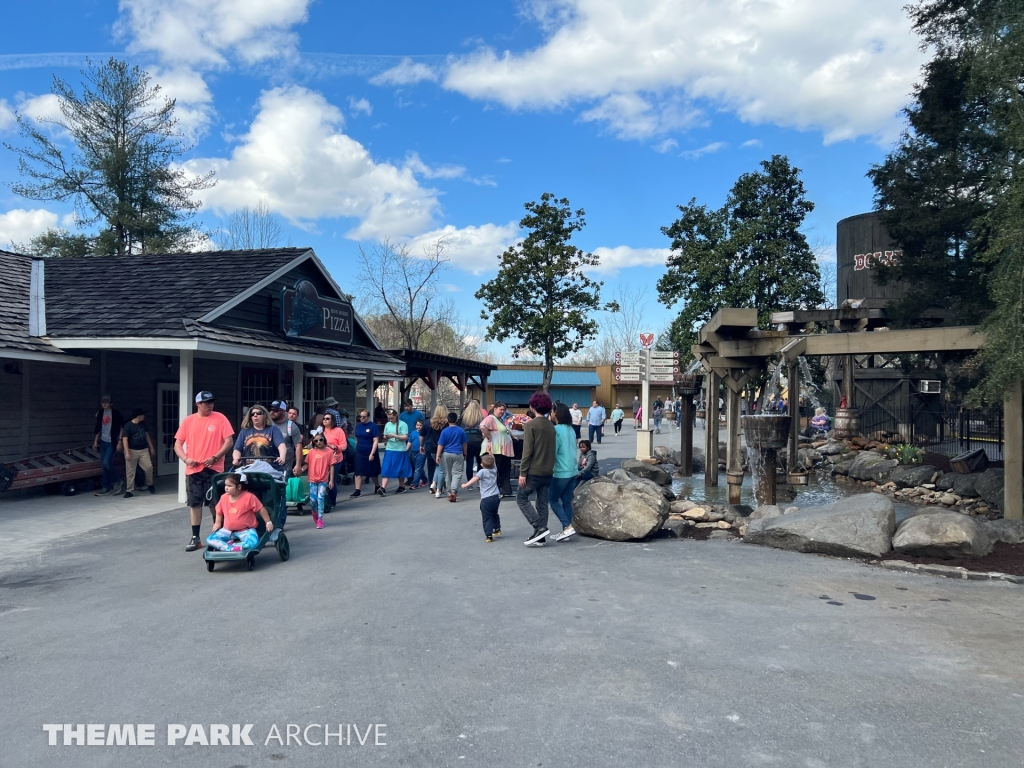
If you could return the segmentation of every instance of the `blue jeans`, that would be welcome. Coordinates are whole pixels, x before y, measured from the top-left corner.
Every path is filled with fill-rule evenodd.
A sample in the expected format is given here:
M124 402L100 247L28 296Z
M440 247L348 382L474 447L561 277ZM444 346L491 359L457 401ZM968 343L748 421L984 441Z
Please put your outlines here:
M102 470L102 488L106 490L111 490L119 478L114 467L115 446L113 442L106 442L100 441L100 451Z
M325 502L328 494L328 482L323 482L317 483L312 481L309 485L309 498L312 515L315 520L323 518Z
M589 424L589 441L593 444L600 444L603 436L603 425L599 425ZM596 441L594 440L596 435Z
M416 453L413 457L413 466L414 470L411 485L415 486L421 483L427 484L426 458L425 454Z
M550 507L564 528L571 526L573 514L572 503L573 493L577 483L576 477L563 478L553 477L548 490L548 499Z

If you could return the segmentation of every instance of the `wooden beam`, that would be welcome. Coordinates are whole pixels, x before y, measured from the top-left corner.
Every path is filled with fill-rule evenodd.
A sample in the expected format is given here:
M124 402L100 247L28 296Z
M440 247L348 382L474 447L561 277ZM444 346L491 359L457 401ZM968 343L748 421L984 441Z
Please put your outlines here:
M806 340L805 354L810 356L825 355L847 355L919 353L949 351L971 351L984 346L984 335L972 326L951 327L847 333L816 334L798 337L792 336L779 339L754 339L724 340L718 343L717 349L720 359L735 363L738 359L747 358L770 357L777 355L787 343L787 339L801 338Z
M716 312L702 330L704 332L721 336L727 336L745 333L749 330L757 327L758 321L757 310L753 308L722 308Z
M1024 520L1024 384L1018 381L1010 387L1004 398L1004 492L1003 510L1004 518L1010 520Z
M885 309L861 307L857 309L847 308L824 310L801 310L771 313L770 321L773 325L784 324L831 323L838 320L853 320L857 319L884 320L888 317Z
M714 371L710 371L707 380L707 394L705 406L705 465L705 486L718 486L719 409L719 377Z

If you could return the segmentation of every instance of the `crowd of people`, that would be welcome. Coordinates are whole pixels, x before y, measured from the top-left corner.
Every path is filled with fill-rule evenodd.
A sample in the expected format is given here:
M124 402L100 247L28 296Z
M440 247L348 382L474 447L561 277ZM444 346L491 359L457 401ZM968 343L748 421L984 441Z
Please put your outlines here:
M457 503L460 492L478 487L486 543L502 535L498 510L502 497L515 497L516 504L533 528L527 546L545 546L549 537L561 542L574 536L572 500L576 486L599 475L595 443L600 445L608 415L596 400L587 412L588 439L580 438L582 415L576 404L553 403L545 392L533 394L526 414L513 414L501 401L486 410L474 399L458 414L439 404L428 418L407 399L401 412L378 405L372 415L368 409L359 410L354 423L335 398L327 398L303 425L296 410L278 399L267 408L258 403L247 409L237 436L225 416L216 411L214 394L204 390L195 396L196 411L183 419L174 439L174 451L184 464L192 530L186 552L201 548L200 528L203 506L213 504L207 496L216 474L224 472L230 454L231 490L221 497L223 509L210 508L217 535L212 539L218 548L243 546L252 539L251 531L230 529L255 520L255 514L266 514L244 495L246 465L274 472L286 483L294 478L307 480L309 504L316 529L324 528L324 514L336 504L340 486L352 485L351 500L369 493L382 497L424 490L435 498ZM552 510L563 529L553 536L547 524ZM611 412L617 433L621 429L622 409ZM515 492L512 483L515 464L519 463Z

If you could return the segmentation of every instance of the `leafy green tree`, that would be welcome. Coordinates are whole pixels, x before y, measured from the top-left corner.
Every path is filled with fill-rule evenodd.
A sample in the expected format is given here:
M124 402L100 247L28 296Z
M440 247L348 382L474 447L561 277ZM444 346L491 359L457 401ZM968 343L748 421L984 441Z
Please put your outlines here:
M571 236L585 227L583 208L572 212L568 198L557 199L550 193L543 193L540 202L527 202L524 207L528 212L519 225L530 232L525 239L499 256L500 265L497 278L484 284L475 294L489 309L481 312L481 318L489 321L486 339L502 342L512 338L518 340L513 346L513 356L518 357L524 350L541 355L544 361L542 389L549 391L555 360L576 353L597 334L598 324L590 314L602 308L599 294L602 283L591 280L584 273L584 269L598 265L598 257L570 245Z
M909 126L887 159L867 173L875 187L875 205L888 232L904 251L901 260L892 266L877 265L876 275L881 284L901 280L906 289L905 297L889 309L898 325L912 326L926 309L941 309L950 324L973 324L990 310L987 279L992 266L977 258L988 246L990 226L987 216L991 203L988 179L1001 160L1001 138L991 132L991 109L988 96L973 89L971 56L958 54L937 57L924 68L923 82L914 89L914 101L905 111Z
M668 333L675 348L688 353L698 330L719 309L725 307L757 307L760 327L767 329L771 312L820 306L824 301L819 270L814 254L800 228L814 205L806 197L800 173L784 156L776 155L761 163L761 171L743 174L732 187L724 206L716 210L697 203L695 198L680 208L681 217L661 231L672 240L672 253L667 262L667 270L657 284L659 300L668 307L683 304Z
M70 84L54 76L52 92L58 99L62 118L41 120L43 127L19 115L20 134L28 145L20 147L6 146L19 155L19 170L25 180L10 186L17 195L40 201L73 201L80 228L99 224L98 233L82 235L54 229L35 239L30 249L49 255L82 254L81 247L94 254L117 255L191 249L202 238L190 222L200 203L192 195L213 185L213 174L192 178L173 163L186 150L174 116L175 101L164 97L145 71L113 58L102 64L89 63L83 74L82 94L78 94ZM48 123L57 130L45 130Z

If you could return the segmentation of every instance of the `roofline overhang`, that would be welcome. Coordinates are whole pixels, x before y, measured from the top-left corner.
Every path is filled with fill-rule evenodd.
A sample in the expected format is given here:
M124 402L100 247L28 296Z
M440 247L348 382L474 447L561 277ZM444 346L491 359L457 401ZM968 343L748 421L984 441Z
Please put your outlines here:
M394 362L364 361L348 358L340 358L316 354L269 350L221 342L190 338L138 337L103 338L71 337L48 339L52 344L62 349L88 349L147 352L152 351L192 351L244 358L306 363L336 367L346 365L364 370L385 371L389 372L404 369L404 363L396 358Z
M4 347L0 347L0 358L9 359L15 359L31 361L48 362L78 365L88 365L92 362L91 358L75 356L57 353L35 352Z

